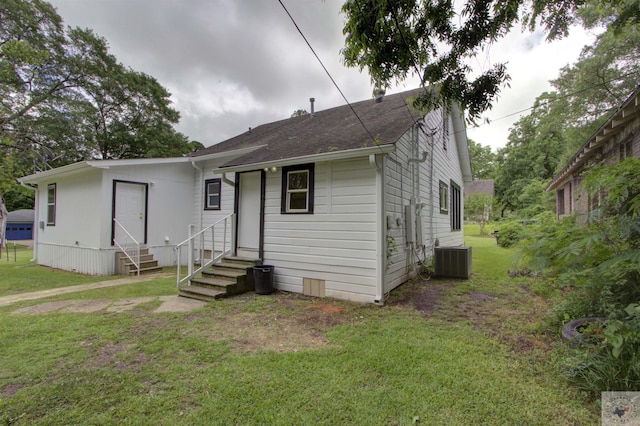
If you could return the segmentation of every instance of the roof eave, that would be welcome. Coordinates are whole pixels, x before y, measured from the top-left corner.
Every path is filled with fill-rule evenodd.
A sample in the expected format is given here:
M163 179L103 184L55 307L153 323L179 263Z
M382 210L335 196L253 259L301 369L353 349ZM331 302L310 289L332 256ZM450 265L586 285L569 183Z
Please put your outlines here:
M553 177L546 189L547 192L559 188L566 180L573 173L598 151L596 149L602 146L613 137L628 123L640 116L640 85L634 92L588 140L576 153L560 172Z
M456 104L454 104L451 111L452 121L457 150L460 161L462 175L464 183L468 184L472 182L472 173L470 156L468 144L468 140L462 112Z
M263 162L233 166L220 167L212 169L214 173L243 172L257 170L274 167L282 167L299 164L332 161L368 156L374 154L386 154L395 150L395 144L385 144L372 147L360 148L356 149L315 154L268 161Z

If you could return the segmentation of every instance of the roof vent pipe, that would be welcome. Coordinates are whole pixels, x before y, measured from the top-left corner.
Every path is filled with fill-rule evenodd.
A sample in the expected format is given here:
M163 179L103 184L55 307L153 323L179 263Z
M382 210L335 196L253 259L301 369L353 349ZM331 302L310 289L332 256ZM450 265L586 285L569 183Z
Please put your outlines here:
M314 106L315 98L313 98L313 97L309 99L310 103L310 114L312 117L315 116Z

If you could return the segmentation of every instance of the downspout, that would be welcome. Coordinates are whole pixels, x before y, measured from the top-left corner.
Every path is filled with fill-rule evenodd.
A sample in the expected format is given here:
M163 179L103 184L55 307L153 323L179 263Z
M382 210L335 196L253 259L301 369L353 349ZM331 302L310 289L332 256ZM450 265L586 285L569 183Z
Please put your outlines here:
M32 262L37 261L38 245L39 216L38 193L38 189L37 185L33 186L20 182L21 186L30 189L34 191L34 223L32 227L32 237L34 242L33 247L33 257L30 261Z
M409 248L410 252L407 261L407 270L409 271L415 266L414 259L419 259L418 254L419 247L424 247L424 240L422 234L422 214L418 214L418 208L422 212L423 205L421 197L420 176L420 165L426 162L429 153L425 150L421 152L421 157L417 157L420 150L420 129L416 121L412 129L412 134L411 138L412 142L412 154L413 158L409 158L407 162L411 165L412 181L412 194L410 204L415 213L415 221L414 228L416 232L416 236L414 244Z
M231 180L228 178L227 177L225 172L223 172L222 175L222 181L229 185L233 187L235 187L235 182Z
M369 163L376 171L376 212L378 227L376 234L376 262L377 266L376 283L376 295L374 301L375 304L380 306L384 305L384 288L386 268L386 254L387 250L386 243L386 235L387 231L386 227L385 206L385 190L384 186L385 178L386 155L381 155L381 166L377 163L375 153L369 156Z

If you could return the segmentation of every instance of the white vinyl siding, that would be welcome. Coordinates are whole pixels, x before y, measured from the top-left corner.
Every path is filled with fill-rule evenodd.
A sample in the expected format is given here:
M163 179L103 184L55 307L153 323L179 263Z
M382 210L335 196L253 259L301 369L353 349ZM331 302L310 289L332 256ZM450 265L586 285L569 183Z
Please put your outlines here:
M431 120L429 126L436 126L441 130L433 137L440 141L443 136L441 132L448 134L449 148L446 152L441 149L433 149L433 161L429 160L421 164L420 171L421 188L427 192L429 187L429 166L433 163L433 187L434 201L438 203L439 181L449 183L449 209L451 209L451 183L455 184L462 190L464 184L456 140L456 138L464 135L456 135L454 131L451 116L447 119L444 128L441 121L443 115L438 111L436 120L436 114L431 114L426 118ZM439 214L439 204L434 204L433 215L430 220L428 214L422 215L424 230L431 228L431 239L425 243L432 245L428 248L433 255L433 246L437 240L438 246L460 246L464 244L464 235L461 231L451 232L451 211L446 214ZM462 196L459 205L460 211L464 212L464 200ZM441 145L437 142L436 146Z
M433 255L433 249L437 242L441 246L455 246L463 244L463 232L451 232L450 214L451 200L450 181L462 188L462 175L450 116L443 124L443 116L441 110L426 115L423 127L426 131L419 131L416 143L415 134L409 131L397 142L395 152L388 155L385 172L385 213L387 217L387 259L385 282L385 291L389 291L409 279L414 275L420 261L428 261ZM415 202L416 222L421 221L422 247L418 244L416 235L410 236L409 240L415 241L413 248L407 244L407 227L404 207L411 204L412 196ZM462 199L458 206L463 210ZM417 224L413 234L419 231Z
M65 270L94 275L109 275L115 273L115 250L111 243L113 203L113 180L144 183L148 185L147 247L161 266L174 266L176 257L173 246L185 239L193 202L194 172L191 164L149 164L147 165L125 166L113 165L107 169L89 168L77 174L56 177L56 226L47 226L37 231L37 260L39 264ZM38 214L42 221L47 221L48 200L47 195L49 182L43 181L39 186Z
M372 303L375 296L376 270L376 204L375 169L364 159L315 164L314 177L314 215L289 215L281 213L281 185L282 173L267 173L266 178L265 210L264 263L275 265L274 282L279 289L303 293L303 278L324 280L327 296Z

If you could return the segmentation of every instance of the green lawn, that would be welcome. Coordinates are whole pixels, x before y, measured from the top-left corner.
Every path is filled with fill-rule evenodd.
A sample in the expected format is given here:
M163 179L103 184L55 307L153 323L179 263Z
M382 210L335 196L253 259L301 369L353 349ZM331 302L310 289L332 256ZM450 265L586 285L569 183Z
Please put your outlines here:
M199 425L219 424L436 425L586 425L599 423L598 406L567 387L552 367L552 340L538 319L549 303L531 278L508 279L506 272L513 262L514 252L497 247L493 238L474 237L471 231L466 243L473 247L474 277L467 281L432 280L408 283L393 293L384 308L282 293L266 296L249 294L224 300L190 313L152 313L153 304L127 313L55 313L36 315L12 315L14 309L43 302L34 301L0 309L0 424L31 425L108 424ZM54 300L131 297L135 295L175 293L175 280L165 279L146 283L65 295ZM10 280L22 280L19 270L28 275L30 267L14 270ZM438 302L418 309L416 301Z
M33 253L30 248L23 246L18 246L15 252L12 244L9 244L8 251L2 249L2 255L0 259L0 296L29 292L74 285L83 284L112 279L118 277L95 277L52 269L47 267L39 266L32 262Z

